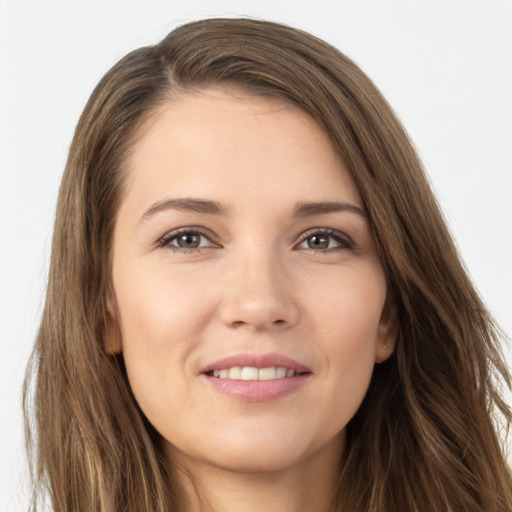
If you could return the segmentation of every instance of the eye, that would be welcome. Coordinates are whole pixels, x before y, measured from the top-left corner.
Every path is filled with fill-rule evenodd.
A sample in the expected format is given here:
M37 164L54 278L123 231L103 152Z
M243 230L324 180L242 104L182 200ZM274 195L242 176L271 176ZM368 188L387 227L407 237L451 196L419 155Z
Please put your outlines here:
M339 231L325 228L316 228L311 230L310 230L302 235L302 240L298 247L302 249L306 249L318 251L325 251L349 249L353 249L354 244L350 237Z
M209 247L217 247L217 245L211 241L209 234L206 234L198 229L182 228L183 229L173 231L165 235L157 242L160 247L167 247L177 251L185 251L183 252L198 250Z

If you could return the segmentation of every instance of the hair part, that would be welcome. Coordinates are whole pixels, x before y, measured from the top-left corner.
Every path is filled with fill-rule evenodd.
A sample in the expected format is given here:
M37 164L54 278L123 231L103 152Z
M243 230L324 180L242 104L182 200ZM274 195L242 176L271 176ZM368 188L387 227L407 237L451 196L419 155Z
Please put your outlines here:
M37 483L48 488L55 511L167 511L179 509L169 469L159 449L158 436L137 406L127 381L122 357L106 354L103 337L108 320L108 299L112 297L111 256L115 218L126 184L126 167L138 137L161 106L183 92L215 86L241 88L255 94L293 104L309 114L325 130L360 191L386 276L398 327L397 351L387 362L376 366L367 396L347 428L347 445L333 508L379 512L390 510L504 512L512 509L512 482L491 415L497 410L507 426L512 418L511 409L501 396L501 385L510 389L510 376L499 349L501 335L472 285L458 255L416 153L400 123L374 84L352 61L330 45L302 31L274 23L248 19L209 19L180 26L158 44L135 50L118 62L101 80L86 105L75 132L59 193L46 301L31 363L27 370L24 394L29 446L34 431L37 457L33 472ZM34 377L35 429L29 428L30 380Z

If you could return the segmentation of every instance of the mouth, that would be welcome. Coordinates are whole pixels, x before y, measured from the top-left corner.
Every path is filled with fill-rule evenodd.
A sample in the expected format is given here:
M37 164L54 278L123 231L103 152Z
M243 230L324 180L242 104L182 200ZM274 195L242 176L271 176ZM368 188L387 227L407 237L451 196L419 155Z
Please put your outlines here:
M270 367L260 368L248 366L243 367L235 366L236 367L226 368L219 370L212 370L206 375L216 378L249 381L264 381L287 378L291 378L301 373L296 373L294 369L283 367Z
M217 361L203 369L201 375L213 389L238 400L246 402L262 402L275 400L288 394L298 391L309 379L312 373L309 369L290 358L279 354L271 354L259 355L241 354Z

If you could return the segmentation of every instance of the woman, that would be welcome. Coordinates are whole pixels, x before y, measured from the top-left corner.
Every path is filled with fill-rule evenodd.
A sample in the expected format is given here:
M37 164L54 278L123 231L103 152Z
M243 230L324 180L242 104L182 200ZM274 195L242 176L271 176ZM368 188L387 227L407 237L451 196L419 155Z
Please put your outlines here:
M60 191L46 304L34 354L37 449L37 479L48 486L55 511L112 510L228 510L507 511L512 508L512 483L496 431L495 413L508 425L512 413L499 392L511 380L499 351L498 331L466 275L413 148L386 101L357 66L329 45L303 32L273 23L243 19L212 19L188 24L170 33L160 44L131 52L108 72L91 96L77 127Z

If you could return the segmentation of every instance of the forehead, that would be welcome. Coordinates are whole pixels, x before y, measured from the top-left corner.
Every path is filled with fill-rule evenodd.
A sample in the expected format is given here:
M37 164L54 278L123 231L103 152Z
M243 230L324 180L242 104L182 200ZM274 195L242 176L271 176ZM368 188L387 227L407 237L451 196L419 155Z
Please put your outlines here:
M308 200L350 200L357 204L361 203L357 189L346 167L334 149L328 136L308 114L283 101L254 95L240 90L210 88L180 95L164 104L142 128L129 159L127 169L127 198L134 196L142 203L154 201L165 195L211 197L224 203L261 201L261 194L275 203L288 199L296 202L304 199L306 193Z

